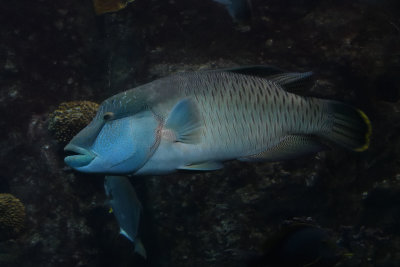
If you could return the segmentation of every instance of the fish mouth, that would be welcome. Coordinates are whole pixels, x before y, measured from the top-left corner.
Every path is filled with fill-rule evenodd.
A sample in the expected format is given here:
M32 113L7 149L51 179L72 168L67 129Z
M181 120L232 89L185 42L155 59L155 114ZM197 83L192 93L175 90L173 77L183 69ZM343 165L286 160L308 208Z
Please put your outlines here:
M95 158L96 156L90 151L84 148L75 145L69 144L65 146L64 151L68 152L70 155L65 157L64 162L69 166L73 168L77 168L89 165Z

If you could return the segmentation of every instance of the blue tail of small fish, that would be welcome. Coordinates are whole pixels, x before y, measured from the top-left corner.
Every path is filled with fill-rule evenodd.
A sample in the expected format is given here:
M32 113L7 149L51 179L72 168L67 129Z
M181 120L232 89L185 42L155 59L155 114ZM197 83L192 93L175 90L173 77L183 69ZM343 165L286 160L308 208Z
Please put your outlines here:
M135 242L135 247L134 251L140 255L145 259L147 259L147 254L145 249L140 239L136 239Z
M362 111L346 104L334 101L326 101L326 105L328 110L331 128L321 135L331 141L351 150L359 152L364 151L369 147L372 128L370 121L366 114Z
M237 20L241 21L242 20L248 20L251 16L251 4L250 0L212 0L225 6L228 12L233 19L237 21Z

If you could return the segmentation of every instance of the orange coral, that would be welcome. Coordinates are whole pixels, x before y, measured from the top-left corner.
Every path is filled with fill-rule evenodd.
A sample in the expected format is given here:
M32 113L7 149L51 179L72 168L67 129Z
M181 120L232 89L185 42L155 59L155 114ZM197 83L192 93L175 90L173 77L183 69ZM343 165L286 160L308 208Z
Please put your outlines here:
M61 103L55 111L49 115L49 124L48 128L50 132L52 132L57 140L61 143L65 143L69 142L72 138L92 120L96 113L99 106L98 104L93 102L87 101L74 101L70 102L65 102Z

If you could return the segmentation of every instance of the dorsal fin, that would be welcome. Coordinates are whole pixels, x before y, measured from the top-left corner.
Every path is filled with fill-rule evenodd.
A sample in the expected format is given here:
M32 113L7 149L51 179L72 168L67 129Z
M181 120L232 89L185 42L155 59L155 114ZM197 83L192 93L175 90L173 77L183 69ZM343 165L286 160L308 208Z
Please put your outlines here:
M222 72L228 72L241 74L246 75L254 76L270 80L280 85L284 89L289 92L296 93L301 93L306 91L314 85L313 72L288 72L284 70L274 66L268 65L253 65L251 66L246 66L230 68L214 70L211 71Z
M289 92L298 93L304 92L314 86L314 80L312 77L313 73L311 72L295 72L291 73L285 73L274 75L267 78L278 84L287 91Z
M267 78L274 75L285 73L286 71L283 70L274 66L268 65L253 65L249 66L245 66L230 68L220 69L216 70L212 70L210 71L223 72L228 72L254 76L262 78Z

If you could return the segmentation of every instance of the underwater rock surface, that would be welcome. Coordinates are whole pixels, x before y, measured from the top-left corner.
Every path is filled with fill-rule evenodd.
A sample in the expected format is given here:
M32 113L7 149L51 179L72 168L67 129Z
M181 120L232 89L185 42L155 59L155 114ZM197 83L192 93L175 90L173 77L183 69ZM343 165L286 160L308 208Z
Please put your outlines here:
M74 0L61 2L46 0L35 2L21 0L8 3L0 9L0 82L0 110L2 114L0 138L0 193L10 193L25 203L26 227L18 236L0 242L0 266L250 266L254 259L262 256L275 234L289 221L311 222L325 230L343 254L336 266L397 266L400 261L400 152L400 80L400 7L398 1L303 1L253 0L252 21L245 25L235 24L225 9L212 1L178 0L173 1L137 0L118 12L96 16L91 2ZM98 103L115 93L179 71L257 64L275 65L293 71L314 71L317 81L315 86L302 94L344 101L363 109L374 124L370 150L359 154L338 149L295 160L273 163L228 162L223 170L204 173L181 173L160 177L133 177L131 181L143 205L143 214L139 232L148 255L146 261L134 254L132 244L118 233L118 225L104 204L103 176L75 173L65 167L63 148L48 131L48 116L61 102L86 100Z

